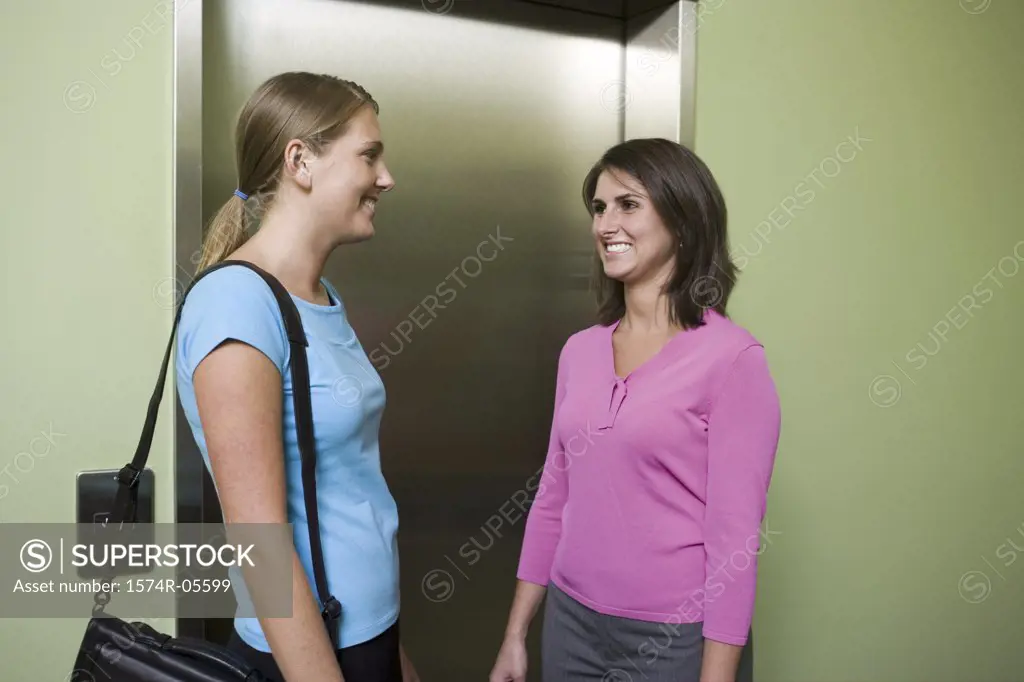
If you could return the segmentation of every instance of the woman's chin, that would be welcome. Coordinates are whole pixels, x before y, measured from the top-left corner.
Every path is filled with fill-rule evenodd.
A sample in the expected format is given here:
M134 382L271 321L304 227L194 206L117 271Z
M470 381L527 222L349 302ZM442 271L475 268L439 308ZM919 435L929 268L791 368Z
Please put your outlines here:
M374 236L375 232L375 227L373 221L373 217L371 216L362 215L357 222L358 230L365 240Z
M339 243L342 244L351 244L366 241L372 238L375 234L375 230L372 222L363 218L347 226L343 231Z
M604 274L608 277L615 280L622 281L627 280L632 269L633 268L623 265L625 264L609 263L604 263Z

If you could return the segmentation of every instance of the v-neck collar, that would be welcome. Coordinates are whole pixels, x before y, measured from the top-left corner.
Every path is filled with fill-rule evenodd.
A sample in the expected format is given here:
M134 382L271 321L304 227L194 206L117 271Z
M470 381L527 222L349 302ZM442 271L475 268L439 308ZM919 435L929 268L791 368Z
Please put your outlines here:
M614 333L622 321L621 318L606 328L604 343L607 361L608 373L614 384L626 384L632 378L658 369L664 365L666 361L671 359L670 349L679 343L682 337L688 336L697 329L681 330L668 339L656 353L623 377L618 375L615 364L615 352L613 338ZM704 325L708 324L713 316L717 314L713 309L706 309L704 316Z

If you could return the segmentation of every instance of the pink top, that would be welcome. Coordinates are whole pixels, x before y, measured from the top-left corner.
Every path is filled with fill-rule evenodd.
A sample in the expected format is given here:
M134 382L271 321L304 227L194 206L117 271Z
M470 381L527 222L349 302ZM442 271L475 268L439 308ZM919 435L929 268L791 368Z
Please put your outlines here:
M761 551L760 533L780 430L781 411L762 345L746 330L714 311L707 311L704 326L676 334L656 355L623 379L615 375L611 334L618 325L590 327L571 336L560 353L553 423L544 470L528 518L517 577L544 586L550 581L581 603L600 613L664 623L702 622L705 638L741 646L747 642L755 602L756 560Z

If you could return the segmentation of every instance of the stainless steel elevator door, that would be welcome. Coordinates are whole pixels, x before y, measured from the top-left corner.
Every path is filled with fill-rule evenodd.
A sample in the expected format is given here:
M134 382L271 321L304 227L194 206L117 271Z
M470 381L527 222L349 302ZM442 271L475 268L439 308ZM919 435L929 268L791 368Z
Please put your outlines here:
M525 516L517 506L544 457L550 424L558 352L568 335L592 323L593 305L585 287L590 268L589 219L579 194L586 170L621 134L621 108L615 106L615 89L623 79L622 23L616 19L521 3L488 0L486 13L467 0L392 5L332 0L206 0L203 15L203 216L208 217L234 190L233 121L245 99L264 78L289 69L331 73L360 83L378 100L387 163L398 184L378 205L374 240L338 250L325 272L340 291L360 339L376 365L388 392L380 444L384 471L400 508L403 639L425 680L484 680L497 652L511 601ZM540 614L531 633L531 679L538 679Z

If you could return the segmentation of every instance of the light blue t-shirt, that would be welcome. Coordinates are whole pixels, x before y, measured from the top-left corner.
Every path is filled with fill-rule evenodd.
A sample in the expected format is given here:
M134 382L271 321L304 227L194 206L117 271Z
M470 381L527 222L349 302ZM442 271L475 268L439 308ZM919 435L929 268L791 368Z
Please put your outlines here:
M323 307L293 296L309 343L307 349L317 460L318 513L329 589L342 605L338 647L346 647L371 639L393 625L399 614L398 508L381 472L378 433L385 402L385 388L348 321L344 305L333 286L323 278L333 304ZM301 457L297 442L290 362L291 353L278 304L269 286L258 274L242 266L228 266L204 276L187 295L176 340L176 376L180 400L208 471L211 464L195 401L192 374L202 359L224 341L235 338L263 352L281 372L283 383L283 430L288 512L297 551L316 596L301 478ZM236 615L234 626L243 641L263 652L271 651L258 620ZM233 582L238 593L241 574Z

